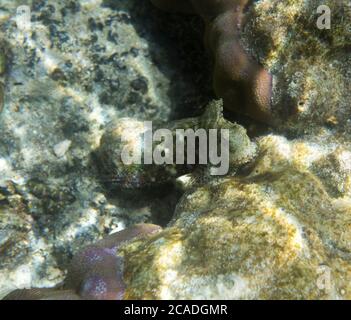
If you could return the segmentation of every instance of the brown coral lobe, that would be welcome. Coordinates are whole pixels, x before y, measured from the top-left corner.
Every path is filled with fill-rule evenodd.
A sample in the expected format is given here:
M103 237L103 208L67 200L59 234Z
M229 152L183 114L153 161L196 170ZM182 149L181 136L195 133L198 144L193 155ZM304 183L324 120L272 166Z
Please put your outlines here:
M224 102L224 107L229 110L241 113L263 122L270 123L274 123L271 107L272 85L272 75L266 70L246 52L241 43L240 38L241 28L244 15L244 10L250 1L246 0L190 0L186 1L162 0L151 0L151 2L160 8L168 11L185 12L190 12L193 7L193 13L199 14L203 19L206 25L205 43L214 58L214 72L213 81L214 89L218 97L223 98Z

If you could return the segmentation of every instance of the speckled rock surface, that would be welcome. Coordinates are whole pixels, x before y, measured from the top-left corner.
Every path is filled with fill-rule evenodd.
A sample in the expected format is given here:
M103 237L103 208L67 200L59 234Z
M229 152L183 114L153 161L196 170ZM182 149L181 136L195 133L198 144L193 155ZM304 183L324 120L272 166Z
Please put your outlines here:
M332 11L332 28L328 30L319 30L316 25L320 1L287 1L264 0L256 2L249 12L243 41L248 49L274 76L274 106L282 121L275 132L265 133L257 138L258 154L257 159L235 176L199 184L187 191L178 203L174 218L167 229L147 242L131 244L125 248L127 293L127 298L160 299L351 299L351 209L350 186L351 141L349 128L350 116L350 41L349 24L351 11L347 1L325 1Z
M273 99L272 108L277 117L281 119L280 129L284 132L288 129L300 132L318 130L318 127L327 126L343 132L350 129L350 112L351 88L350 84L351 70L351 61L350 48L351 42L350 31L351 11L350 0L311 0L307 1L303 0L282 1L276 0L262 0L256 2L250 9L246 25L244 29L243 38L247 48L273 75ZM330 29L320 29L317 25L318 19L326 12L317 10L322 4L330 9Z
M351 176L349 165L351 158L350 148L340 148L319 142L289 141L279 136L269 135L258 140L259 154L256 160L243 174L236 177L219 179L192 189L185 194L178 204L173 222L167 229L145 242L132 244L125 248L125 280L128 288L126 298L135 299L351 299L351 259L351 202L347 188L337 194L332 190L348 183ZM333 182L327 176L319 177L313 173L316 168L327 166L328 159L334 159L339 165Z
M196 28L200 25L196 18L181 19L160 14L148 1L131 0L65 1L42 0L6 1L0 2L0 182L2 198L0 202L0 292L8 287L51 286L62 280L66 263L77 249L105 235L135 223L149 221L163 221L165 217L159 217L163 208L174 207L174 197L158 191L156 195L125 195L120 192L110 192L105 189L104 178L98 174L90 154L97 146L106 126L111 120L127 116L150 120L167 120L180 117L186 109L188 115L200 113L203 103L211 93L209 89L199 95L199 88L210 87L206 72L202 62L206 61L200 41L192 41L201 35ZM17 20L16 11L19 5L28 5L32 11L30 28L24 28ZM14 196L22 203L20 207L10 204ZM24 266L26 274L18 278L18 270ZM168 36L163 35L164 29L169 31ZM2 65L6 56L6 67ZM193 56L199 57L196 62Z

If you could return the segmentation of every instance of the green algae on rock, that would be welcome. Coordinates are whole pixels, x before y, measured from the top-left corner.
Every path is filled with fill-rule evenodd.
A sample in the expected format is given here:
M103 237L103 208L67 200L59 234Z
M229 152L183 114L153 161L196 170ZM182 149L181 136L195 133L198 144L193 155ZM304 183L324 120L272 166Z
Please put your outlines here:
M4 52L0 50L0 76L1 76L5 73L6 69L6 57Z
M16 232L11 229L16 220L8 220L8 216L19 214L16 210L4 210L5 231L3 240L7 239L7 231L18 239L12 253L13 260L1 255L0 260L10 267L0 266L0 289L11 284L15 287L53 286L62 279L66 263L74 253L84 246L113 231L117 231L135 223L150 222L155 213L154 202L146 197L130 201L118 193L106 194L100 182L101 178L90 161L90 154L95 148L108 122L123 117L132 117L166 121L181 109L188 111L192 108L195 115L211 94L204 65L205 57L201 57L202 47L201 42L194 41L200 20L163 17L148 1L132 0L95 1L17 0L1 0L0 11L0 53L4 52L7 60L0 60L0 83L4 84L6 105L0 116L0 187L12 180L20 185L22 197L28 206L27 215L33 219L27 231ZM16 11L19 5L29 5L31 13L31 24L29 30L22 30L17 26ZM64 157L58 157L55 151L58 144L68 140L72 142ZM19 272L15 251L19 248L28 272ZM165 29L173 37L183 39L176 44L161 37ZM22 274L28 275L33 279L23 282ZM34 255L28 247L36 250ZM157 28L163 25L162 32Z
M49 285L53 282L57 282L62 280L63 275L50 255L52 248L46 241L38 241L34 230L33 229L34 219L31 217L27 202L21 194L19 186L9 180L6 184L0 183L0 284L0 299L5 295L15 289L20 288L38 285L40 284L45 286ZM38 263L42 265L40 276L46 279L40 281L36 275Z
M166 230L146 241L129 244L124 248L126 293L127 299L351 299L351 249L351 203L349 198L337 198L328 193L323 182L309 169L317 162L331 152L326 146L320 145L317 153L316 146L299 140L291 142L274 135L258 139L259 155L246 175L212 181L186 193L178 204L174 220Z
M245 47L254 56L274 75L273 98L272 110L281 121L280 127L284 130L289 127L302 131L326 125L342 130L349 127L351 92L350 88L351 68L350 44L351 45L350 31L351 11L348 0L333 1L303 0L286 1L274 0L263 0L255 2L248 14L249 17L243 31ZM331 29L318 29L317 22L320 15L317 9L322 4L331 9Z
M271 0L254 1L240 0L186 0L179 2L168 0L150 0L157 6L165 10L182 12L187 11L194 12L202 16L206 24L205 42L214 57L214 88L218 96L224 99L225 108L243 113L253 118L284 129L288 127L303 131L306 127L306 123L313 125L311 129L325 125L340 127L349 126L350 110L350 80L351 76L350 29L351 11L348 0L327 0L322 3L318 0L293 0L289 1ZM327 6L332 14L331 29L321 29L316 25L320 15L317 10L321 4Z
M235 175L202 181L188 189L178 203L173 219L163 231L155 227L158 233L150 233L148 237L121 244L121 235L130 233L128 229L99 242L95 247L105 252L118 245L118 262L123 261L123 295L116 297L126 299L351 299L351 206L349 182L351 178L351 144L338 142L333 134L326 132L320 135L289 140L281 136L270 134L257 139L257 155ZM33 298L40 292L38 297L52 299L54 291L35 290L17 291L8 298ZM72 279L84 277L90 260L80 268L79 256L73 261L74 271L65 281L64 287L68 288ZM107 275L107 287L113 286L115 279L110 280L111 269L110 258L101 263L97 274ZM329 175L330 163L339 165L334 166L332 180ZM62 295L69 299L77 297L61 291Z

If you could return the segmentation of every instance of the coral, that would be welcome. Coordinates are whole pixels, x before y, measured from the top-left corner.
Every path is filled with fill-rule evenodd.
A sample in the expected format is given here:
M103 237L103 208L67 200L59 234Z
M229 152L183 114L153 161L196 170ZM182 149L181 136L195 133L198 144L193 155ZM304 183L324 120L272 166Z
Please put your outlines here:
M74 300L80 299L91 300L121 300L125 292L125 286L123 280L123 257L119 255L119 248L132 240L139 240L152 235L161 231L160 226L141 224L130 228L109 236L99 242L84 249L75 256L71 262L65 282L55 288L31 289L15 290L4 298L4 300Z
M349 23L351 16L351 11L347 0L336 1L330 0L323 3L329 7L332 13L332 29L319 29L316 24L319 17L317 9L321 3L317 0L303 1L304 0L282 2L278 0L265 0L254 2L242 0L191 0L179 2L170 0L150 0L158 7L171 11L192 11L201 15L206 24L205 42L214 59L214 88L218 96L224 99L225 108L244 113L254 118L274 125L283 130L290 128L300 131L306 130L306 123L313 128L326 125L337 127L342 130L349 125L350 110L349 106L350 92L349 80L350 76L349 33Z
M197 117L179 120L166 123L160 123L156 126L152 128L154 133L158 128L169 129L173 135L173 158L171 163L166 162L162 164L154 162L150 164L143 161L139 164L125 164L121 159L124 148L127 148L131 154L141 151L140 159L142 159L149 148L145 150L144 138L148 131L143 121L128 118L120 119L111 123L108 127L100 142L100 145L96 153L96 157L101 173L105 180L115 186L123 188L140 188L170 182L181 175L189 172L195 166L188 163L187 155L185 154L184 164L180 164L176 161L175 155L181 151L176 149L177 145L176 141L184 138L178 129L186 130L191 129L195 132L199 129L206 130L207 136L210 129L215 129L219 130L224 129L229 129L229 168L232 173L239 167L251 160L255 153L255 145L250 140L243 127L235 123L225 120L222 113L222 101L214 101L208 105L203 115ZM162 141L154 141L152 150L158 149L160 153L165 153L168 146ZM184 141L184 152L186 153L189 140L189 135ZM211 163L207 162L208 169L210 170Z
M332 128L341 132L349 130L350 106L351 97L350 82L351 73L350 34L351 7L348 0L327 0L323 1L315 0L306 1L302 0L292 1L263 0L255 3L250 10L247 21L242 33L242 40L245 48L263 64L274 76L272 109L276 117L282 119L281 129L294 128L295 131L302 132L319 128L323 126ZM331 13L331 24L330 29L321 29L317 27L317 22L321 15L316 9L322 4L328 7Z
M240 42L240 36L244 13L243 12L249 2L248 0L221 0L223 1L201 0L178 1L170 0L150 0L157 6L165 10L187 11L191 8L204 19L206 26L205 42L215 60L214 65L214 88L218 96L223 98L225 108L247 114L256 119L269 123L273 122L271 111L272 78L270 74L246 53Z

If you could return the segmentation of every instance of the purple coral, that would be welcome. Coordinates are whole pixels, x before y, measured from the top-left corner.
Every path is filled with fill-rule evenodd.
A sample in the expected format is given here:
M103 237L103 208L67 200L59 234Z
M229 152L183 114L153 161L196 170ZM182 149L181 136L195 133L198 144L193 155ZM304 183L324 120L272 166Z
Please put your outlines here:
M121 300L124 298L125 286L123 279L123 257L118 255L118 249L124 244L129 242L134 239L144 237L162 231L160 226L149 224L140 224L107 237L95 244L87 247L77 254L72 260L64 283L52 289L39 289L35 288L31 289L16 290L4 298L4 300L78 300L82 299L87 300Z

